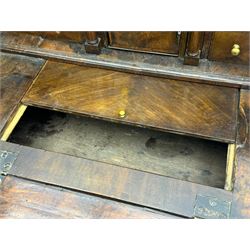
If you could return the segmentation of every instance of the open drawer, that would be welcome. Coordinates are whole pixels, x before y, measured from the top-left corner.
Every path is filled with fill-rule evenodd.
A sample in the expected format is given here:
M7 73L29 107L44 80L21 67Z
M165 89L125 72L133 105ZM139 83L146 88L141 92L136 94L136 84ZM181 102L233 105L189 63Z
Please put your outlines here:
M231 192L224 190L232 187L232 174L234 158L231 158L234 153L234 144L228 144L164 132L104 121L86 117L38 108L28 107L5 144L0 143L2 150L19 154L14 165L9 172L10 175L49 184L74 190L98 195L188 217L227 218L230 210ZM204 205L213 200L220 200L226 207L226 213L207 214L200 208L199 199L207 200Z
M231 196L232 184L238 96L237 89L136 75L55 62L48 62L34 81L22 100L22 104L2 135L2 140L8 140L7 144L1 143L1 150L16 150L20 154L10 172L11 175L99 195L189 217L212 217L225 218L230 214L216 213L211 215L205 215L199 204L214 197L225 203L228 212Z

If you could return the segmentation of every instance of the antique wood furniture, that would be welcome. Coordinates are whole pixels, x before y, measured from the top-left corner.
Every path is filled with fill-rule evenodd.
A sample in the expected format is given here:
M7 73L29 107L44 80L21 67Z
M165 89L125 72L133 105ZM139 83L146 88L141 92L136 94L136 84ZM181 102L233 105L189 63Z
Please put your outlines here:
M1 49L0 94L0 172L0 218L181 218L250 218L250 139L249 135L250 117L249 32L2 32L0 38Z

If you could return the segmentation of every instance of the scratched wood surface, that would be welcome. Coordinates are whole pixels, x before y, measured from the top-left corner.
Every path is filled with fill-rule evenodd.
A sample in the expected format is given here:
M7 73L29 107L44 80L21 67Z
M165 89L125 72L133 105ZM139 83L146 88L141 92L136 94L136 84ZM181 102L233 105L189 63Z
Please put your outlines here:
M0 46L1 50L34 55L45 58L51 58L63 61L85 65L89 65L140 74L150 75L182 80L192 81L202 83L208 83L214 85L218 85L236 87L246 87L250 86L250 78L248 65L233 63L225 63L216 61L200 60L199 67L194 67L187 65L183 65L183 61L176 57L162 55L139 53L135 52L111 49L102 49L101 55L86 54L82 43L78 43L67 40L53 39L48 36L35 35L17 32L1 32L1 41Z
M14 164L9 173L11 175L62 187L69 188L73 190L96 194L102 196L143 206L183 216L192 217L197 194L202 195L216 197L227 201L231 201L231 193L219 188L214 188L149 173L99 162L57 153L50 152L18 145L6 142L0 142L0 146L2 150L20 152Z
M248 90L242 90L240 100L240 124L239 128L237 149L236 158L235 182L234 187L233 195L232 212L232 217L237 218L250 218L250 132L249 134L250 128L250 89Z
M158 52L162 53L178 55L179 47L179 42L177 36L177 32L109 32L109 42L112 47L129 49L141 51L154 52Z
M0 135L9 119L11 118L25 92L27 91L32 81L38 73L43 65L45 61L43 59L33 58L25 56L5 53L0 53Z
M238 96L238 89L178 81L125 73L115 71L63 63L49 61L22 100L24 104L44 107L79 114L83 114L128 124L151 127L171 131L199 136L227 142L234 142L236 133L236 115ZM120 110L124 110L127 115L123 118L119 118L118 114Z
M170 214L161 212L154 210L132 205L78 192L71 191L66 189L43 184L18 178L11 176L7 176L0 188L0 219L73 219L77 218L84 219L163 219L178 218L178 217Z

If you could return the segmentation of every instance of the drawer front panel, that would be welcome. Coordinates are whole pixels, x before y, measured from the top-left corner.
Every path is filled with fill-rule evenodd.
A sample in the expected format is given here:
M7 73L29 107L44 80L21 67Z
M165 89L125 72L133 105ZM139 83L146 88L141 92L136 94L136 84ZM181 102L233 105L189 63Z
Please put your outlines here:
M231 142L235 140L236 118L236 113L238 98L238 89L180 81L152 77L81 66L55 62L48 62L47 64L23 99L24 104L45 107L72 113L83 114L120 122L145 126L182 133L196 135L202 137Z
M250 44L250 32L214 32L209 54L209 59L212 60L226 61L235 63L244 64L249 64L250 50L249 48ZM236 50L234 55L232 54L232 50L234 46L235 45L239 45L239 51Z
M178 32L109 32L109 43L111 47L140 51L161 53L177 55L179 50Z

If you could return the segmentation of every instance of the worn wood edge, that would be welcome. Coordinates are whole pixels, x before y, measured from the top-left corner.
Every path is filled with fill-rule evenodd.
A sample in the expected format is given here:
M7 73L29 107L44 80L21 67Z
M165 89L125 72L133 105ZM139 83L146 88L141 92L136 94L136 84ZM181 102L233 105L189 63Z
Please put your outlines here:
M14 115L10 121L7 124L6 128L4 129L1 137L0 140L5 141L7 141L12 132L16 126L23 115L27 108L27 106L22 104L17 108L17 109Z
M232 191L233 187L233 175L235 164L236 145L236 143L232 144L229 144L228 147L227 155L226 172L226 176L224 189L228 191Z
M84 54L80 56L70 56L57 53L50 52L24 48L11 47L3 44L0 48L1 51L11 53L16 53L45 59L56 60L69 63L81 65L85 65L93 67L101 67L99 68L109 69L136 74L141 74L145 75L165 78L176 79L186 81L191 81L201 83L228 87L237 88L248 88L250 85L248 77L228 77L224 75L212 74L205 73L201 74L198 72L193 73L191 72L183 72L183 69L177 70L177 68L167 68L163 69L148 67L141 67L128 62L124 63L123 64L119 62L115 63L110 61L102 61L92 55L90 56ZM210 62L205 59L202 59L209 65L214 62ZM175 60L180 60L177 56Z
M222 189L202 185L145 172L127 168L71 156L28 147L6 142L0 142L0 148L3 150L18 151L19 153L14 165L10 171L9 175L20 177L52 185L64 187L76 191L97 195L101 197L107 197L119 201L124 201L133 204L165 212L192 218L194 206L197 194L215 197L231 202L232 198L232 193ZM80 168L83 175L73 175L74 179L65 178L65 173L57 172L56 176L50 174L43 176L43 173L49 173L52 166L62 168L66 166L76 166L73 168ZM107 182L103 175L103 171L110 173L113 183ZM173 195L173 183L178 188ZM135 189L131 188L131 180L136 185ZM44 159L48 159L45 162L50 164L42 164ZM120 184L125 188L121 191ZM23 165L27 170L22 171ZM31 156L32 162L27 158ZM82 178L88 178L85 180L79 180ZM136 191L140 189L140 194ZM91 163L95 165L90 167ZM96 181L99 184L96 186ZM28 174L23 174L25 172Z

